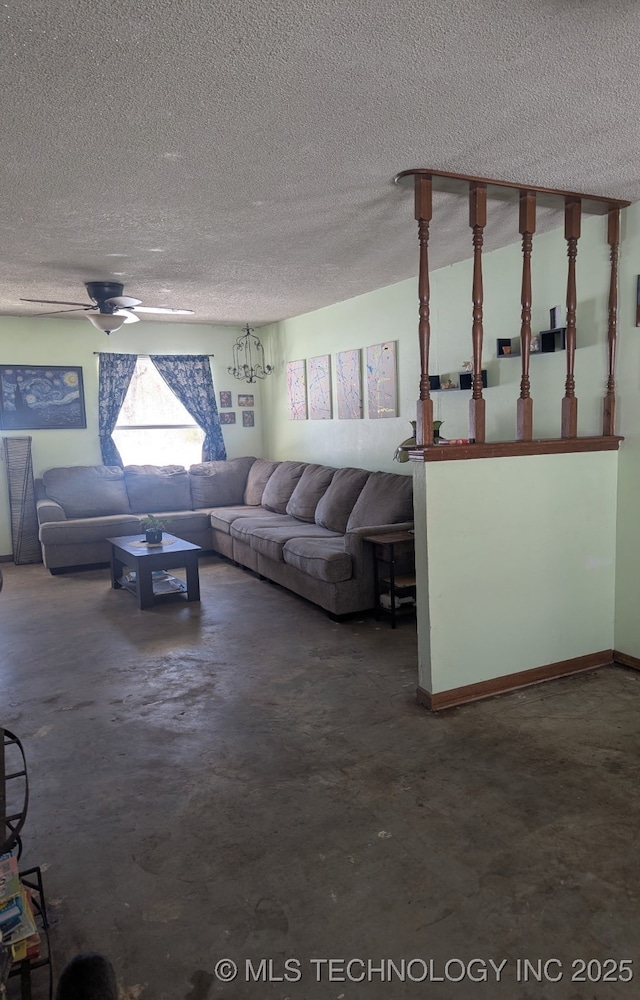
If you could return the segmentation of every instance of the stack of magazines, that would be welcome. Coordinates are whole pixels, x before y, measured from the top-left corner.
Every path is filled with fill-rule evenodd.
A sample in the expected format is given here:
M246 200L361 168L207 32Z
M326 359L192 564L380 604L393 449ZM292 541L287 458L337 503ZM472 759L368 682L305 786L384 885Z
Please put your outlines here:
M35 923L33 905L29 888L22 883L19 875L17 857L12 853L0 856L0 997L3 996L5 984L12 964L27 959L38 958L40 954L40 937Z

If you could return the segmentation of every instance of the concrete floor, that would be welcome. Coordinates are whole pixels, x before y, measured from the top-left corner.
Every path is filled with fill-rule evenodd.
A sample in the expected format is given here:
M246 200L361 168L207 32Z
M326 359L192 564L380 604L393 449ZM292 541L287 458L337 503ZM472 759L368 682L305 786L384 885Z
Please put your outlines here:
M320 610L225 562L206 557L201 564L202 604L168 604L140 613L130 593L111 591L107 569L52 577L40 566L7 567L0 602L2 722L24 740L31 777L31 804L24 832L24 864L42 864L53 922L52 941L58 967L79 949L105 950L114 961L125 1000L324 1000L493 997L560 1000L632 998L640 971L637 837L640 829L639 674L611 667L432 716L416 705L416 635L408 620L395 631L370 619L336 625ZM546 982L526 981L518 959L549 960ZM572 981L581 959L612 963L589 968L594 982ZM634 961L634 985L611 980L628 976L614 963ZM247 982L247 959L257 972L263 957L265 982ZM238 964L238 977L229 984L215 977L226 975L226 957ZM33 1000L44 1000L46 975L40 974ZM351 966L321 964L318 959L356 960ZM499 979L488 961L506 962Z

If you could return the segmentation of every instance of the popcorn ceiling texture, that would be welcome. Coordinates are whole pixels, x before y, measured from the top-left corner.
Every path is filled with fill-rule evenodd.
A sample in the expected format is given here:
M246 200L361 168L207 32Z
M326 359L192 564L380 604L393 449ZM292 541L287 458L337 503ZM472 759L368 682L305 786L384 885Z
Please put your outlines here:
M113 278L146 304L193 308L195 322L260 324L305 312L416 275L419 262L412 196L392 182L398 170L428 167L636 200L640 195L640 124L637 61L640 7L635 0L604 4L589 0L329 0L181 0L92 0L32 0L0 6L0 79L2 86L0 182L0 314L33 315L45 309L19 302L20 296L84 301L86 280ZM471 256L467 206L448 195L436 201L430 256L434 268ZM517 214L491 205L485 245L488 249L518 240ZM556 216L541 212L539 230L560 223Z

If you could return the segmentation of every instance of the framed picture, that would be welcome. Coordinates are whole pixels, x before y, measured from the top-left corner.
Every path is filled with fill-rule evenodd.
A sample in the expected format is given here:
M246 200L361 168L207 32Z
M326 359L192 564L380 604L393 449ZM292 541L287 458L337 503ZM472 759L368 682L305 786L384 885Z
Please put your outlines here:
M286 362L286 375L288 399L288 405L289 419L296 420L303 419L307 419L306 376L306 368L304 360Z
M232 408L232 391L220 391L219 395L220 397L220 408Z
M367 388L368 396L368 418L388 418L397 416L396 346L396 342L385 342L380 344L371 346L366 349Z
M337 399L337 414L339 419L362 419L362 388L361 353L359 349L337 352L335 362L336 391Z
M310 419L332 419L331 383L330 378L330 359L329 354L308 359L307 364L307 372L309 411Z
M238 394L238 407L254 407L254 395L250 394Z
M219 419L221 424L225 425L236 424L236 412L221 412L219 415Z
M82 372L82 367L0 365L0 421L3 429L86 429L86 419Z
M254 427L255 423L253 410L246 410L242 413L243 423L243 427Z

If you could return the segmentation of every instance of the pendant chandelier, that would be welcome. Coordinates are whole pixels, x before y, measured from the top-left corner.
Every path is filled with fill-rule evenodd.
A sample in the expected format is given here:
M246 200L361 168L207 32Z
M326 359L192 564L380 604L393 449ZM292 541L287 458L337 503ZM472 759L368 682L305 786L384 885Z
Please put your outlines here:
M264 347L252 328L247 325L243 335L236 340L233 349L233 365L228 368L229 373L238 379L251 383L264 379L273 371L273 367L265 364Z

